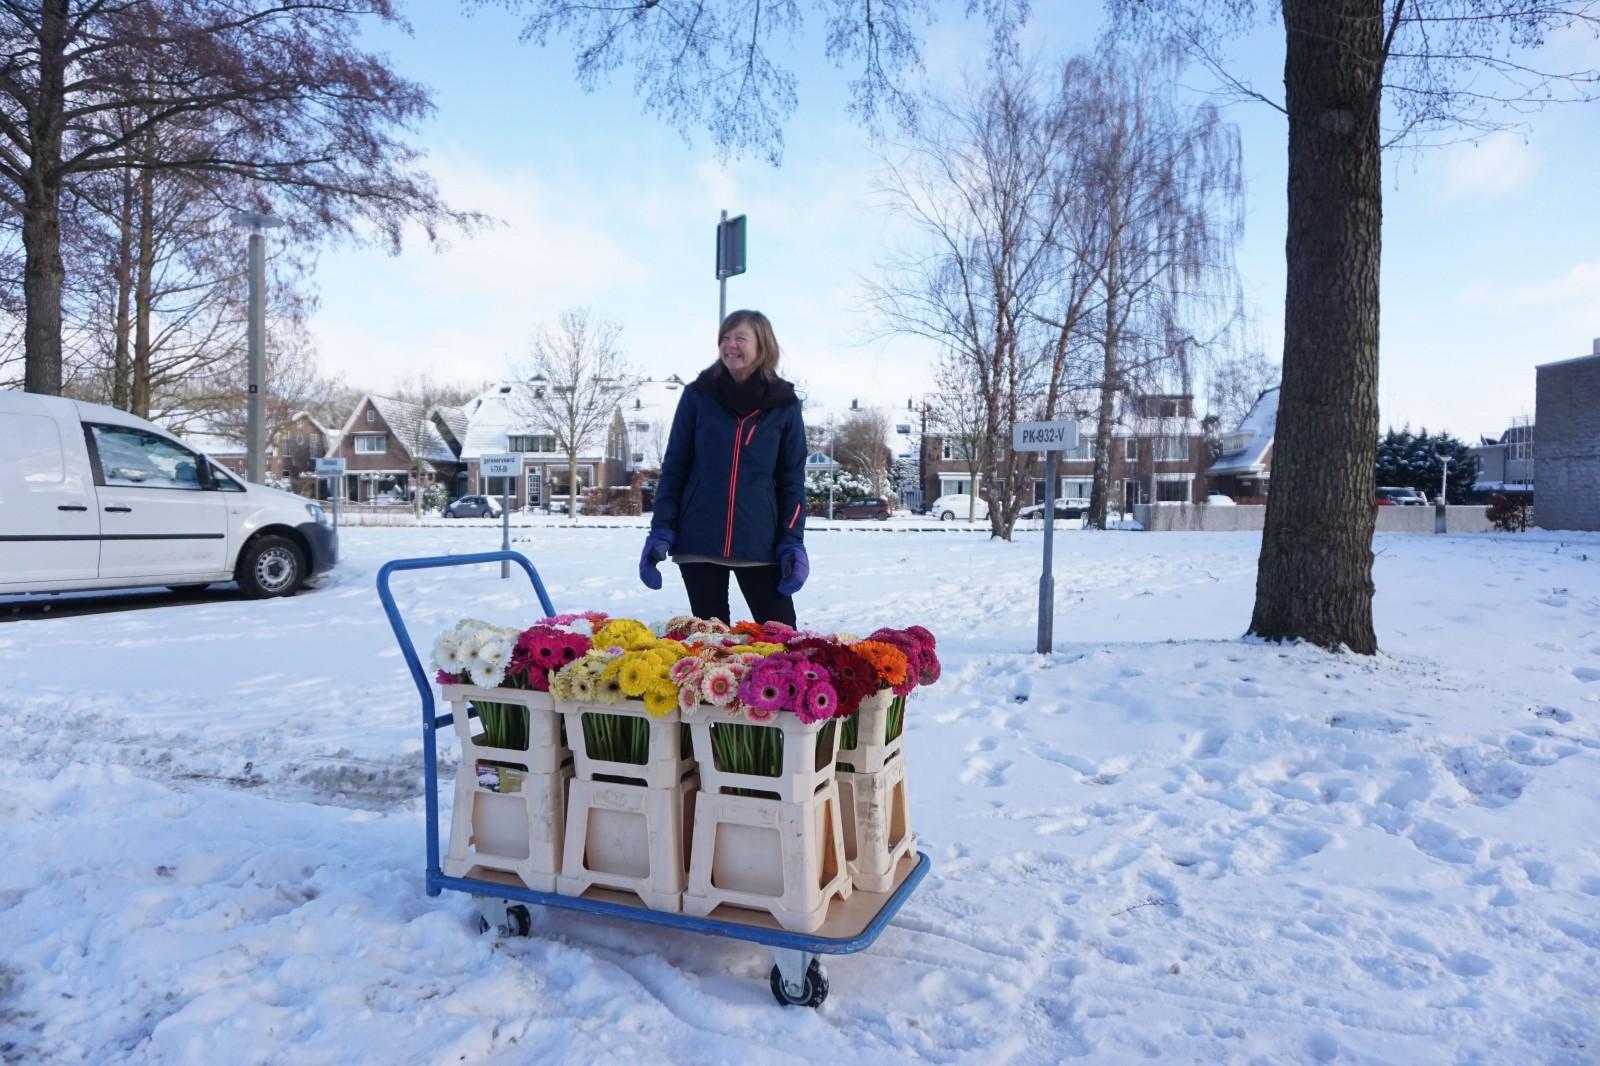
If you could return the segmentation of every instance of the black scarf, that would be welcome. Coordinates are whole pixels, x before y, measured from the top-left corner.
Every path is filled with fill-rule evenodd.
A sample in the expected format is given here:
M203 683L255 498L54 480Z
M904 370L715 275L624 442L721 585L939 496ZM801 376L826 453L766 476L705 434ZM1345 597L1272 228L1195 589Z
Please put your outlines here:
M742 418L763 407L768 393L768 382L760 372L753 373L742 383L738 382L731 373L724 371L716 376L714 384L714 395L717 401L736 418Z

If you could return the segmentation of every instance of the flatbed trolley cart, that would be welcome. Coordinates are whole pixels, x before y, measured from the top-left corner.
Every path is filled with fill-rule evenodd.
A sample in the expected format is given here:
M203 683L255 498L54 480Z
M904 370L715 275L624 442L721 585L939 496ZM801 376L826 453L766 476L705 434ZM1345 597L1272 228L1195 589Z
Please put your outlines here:
M818 956L856 953L870 947L930 869L930 859L919 851L906 855L888 892L870 893L857 889L848 900L835 902L820 930L809 935L785 931L764 913L724 908L738 917L723 918L697 917L647 909L632 894L594 889L578 897L531 890L519 884L490 879L445 876L441 868L436 731L452 726L452 714L436 715L433 689L390 590L390 576L396 572L510 561L527 573L546 617L556 613L536 568L521 553L506 551L393 560L381 566L377 578L378 594L422 700L426 825L426 893L435 897L446 889L473 894L480 911L480 928L495 928L503 935L529 935L531 904L605 916L694 933L752 942L770 948L774 963L770 975L771 990L780 1004L819 1007L828 993L828 984Z

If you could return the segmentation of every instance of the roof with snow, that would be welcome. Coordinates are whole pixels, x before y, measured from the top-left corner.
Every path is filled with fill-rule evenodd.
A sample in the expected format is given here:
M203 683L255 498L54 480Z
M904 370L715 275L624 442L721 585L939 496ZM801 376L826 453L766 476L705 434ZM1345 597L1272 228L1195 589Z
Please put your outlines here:
M1274 440L1280 388L1275 387L1262 392L1237 429L1223 437L1223 452L1206 472L1210 475L1257 474L1265 472L1267 452Z
M340 432L341 439L352 430L355 420L369 400L394 435L401 449L413 458L431 462L455 462L458 458L439 433L423 405L395 398L368 394L353 410L349 420ZM413 447L420 441L420 455L413 454Z

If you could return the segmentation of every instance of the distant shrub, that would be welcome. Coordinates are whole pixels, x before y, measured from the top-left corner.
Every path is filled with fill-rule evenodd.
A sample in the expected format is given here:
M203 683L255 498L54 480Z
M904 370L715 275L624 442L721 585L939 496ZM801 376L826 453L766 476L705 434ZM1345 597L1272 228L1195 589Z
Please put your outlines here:
M1532 523L1533 494L1522 492L1501 492L1489 494L1486 517L1496 530L1507 532L1525 532Z

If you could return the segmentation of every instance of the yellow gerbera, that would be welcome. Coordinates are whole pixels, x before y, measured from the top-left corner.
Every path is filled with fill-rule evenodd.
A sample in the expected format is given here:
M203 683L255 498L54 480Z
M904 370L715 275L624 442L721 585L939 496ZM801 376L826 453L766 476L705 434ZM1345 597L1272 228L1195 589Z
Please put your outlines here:
M678 689L669 681L653 683L644 693L644 705L648 714L657 717L665 716L678 706Z
M624 694L629 697L636 698L644 695L654 679L649 664L641 658L632 653L623 657L620 672L617 676Z

